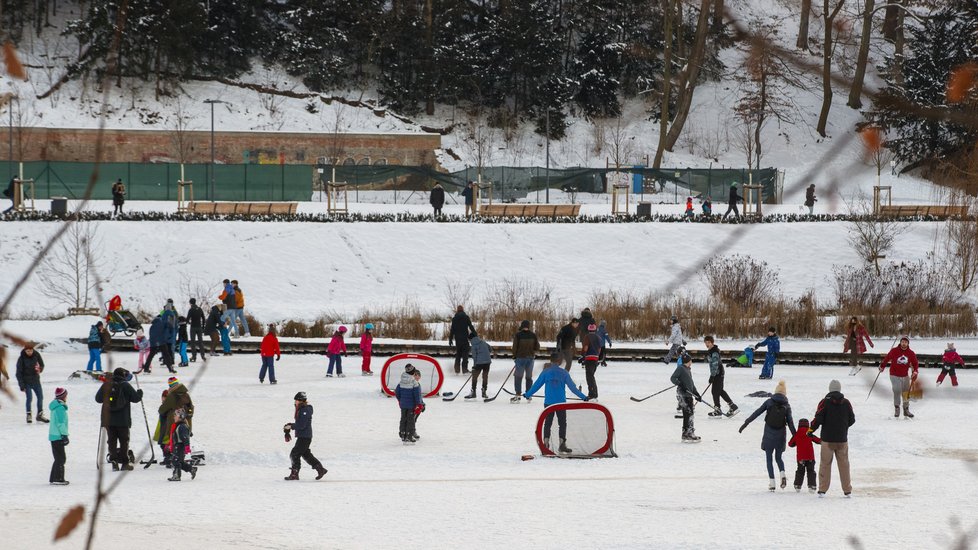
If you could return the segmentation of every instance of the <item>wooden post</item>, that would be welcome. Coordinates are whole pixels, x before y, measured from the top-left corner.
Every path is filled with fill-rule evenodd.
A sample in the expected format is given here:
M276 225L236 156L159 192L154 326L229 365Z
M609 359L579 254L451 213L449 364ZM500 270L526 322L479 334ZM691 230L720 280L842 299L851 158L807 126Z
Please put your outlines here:
M13 203L13 210L17 212L36 211L34 179L26 179L14 178L13 183L13 191L11 199ZM29 194L25 197L25 184L28 186ZM30 206L25 205L25 199L30 198Z
M891 186L883 186L877 185L873 187L873 215L877 216L881 215L883 206L890 207L892 204L892 199ZM884 190L886 197L886 204L882 204L882 197Z
M348 213L348 184L345 182L334 182L332 181L327 183L327 214ZM339 198L342 193L343 203L342 208L339 204Z
M612 184L612 215L627 215L629 212L629 184ZM620 200L623 196L624 200L624 209L620 205Z
M478 214L482 204L482 197L481 197L483 189L488 190L488 205L492 206L492 192L493 182L483 182L480 173L478 181L473 184L473 215Z
M744 194L743 197L744 205L743 203L744 218L756 218L760 219L762 216L762 197L763 185L743 184L743 190Z

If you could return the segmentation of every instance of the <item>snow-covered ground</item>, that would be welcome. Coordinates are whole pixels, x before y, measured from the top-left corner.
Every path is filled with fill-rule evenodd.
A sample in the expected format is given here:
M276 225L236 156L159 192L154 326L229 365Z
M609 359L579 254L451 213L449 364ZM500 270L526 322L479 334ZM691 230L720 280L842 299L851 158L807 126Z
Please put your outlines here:
M737 428L763 400L744 396L758 390L773 391L773 382L756 380L757 369L728 370L727 389L744 412L732 419L707 419L705 407L697 407L696 426L704 441L696 445L682 444L672 391L638 404L628 400L669 386L670 367L645 364L614 364L598 371L601 402L615 415L617 459L520 461L521 454L538 454L532 434L543 403L511 405L503 397L493 403L431 400L417 427L423 438L416 446L404 447L395 435L398 412L394 401L379 396L379 380L356 375L355 358L348 358L348 379L325 379L322 357L288 355L278 364L278 386L257 384L257 355L216 358L202 376L199 365L180 370L181 381L192 386L195 409L193 445L208 456L196 479L171 484L161 466L131 472L105 504L96 534L96 548L382 548L412 546L435 548L479 547L752 548L772 544L786 548L849 546L855 536L863 547L950 548L958 526L971 529L974 472L964 460L978 457L968 423L948 421L967 417L974 394L970 371L961 372L962 387L932 389L914 408L915 420L892 419L888 383L884 378L868 402L865 397L875 374L869 369L852 378L843 367L777 367L776 378L785 378L795 418L811 418L831 379L840 379L855 408L856 422L849 434L854 498L843 500L836 471L827 498L793 492L794 450L784 453L790 487L769 495L760 443L762 418L738 435ZM0 444L6 451L0 478L5 544L10 548L47 548L60 517L73 505L92 506L99 410L93 398L98 385L86 380L65 381L71 371L83 367L88 354L78 351L45 352L45 408L56 386L68 387L71 443L68 447L67 488L47 485L50 456L46 425L23 423L23 401L12 404L4 397L0 421ZM300 482L287 482L289 445L283 443L281 426L293 418L292 395L305 390L315 408L313 450L330 471L322 482L313 481L305 464ZM151 420L167 375L158 370L140 378ZM137 452L147 452L141 407L135 405L132 438ZM490 390L498 388L511 365L497 360L490 375ZM81 548L85 537L79 530L57 548ZM706 372L697 364L693 375L700 389L706 388ZM133 367L134 354L120 354L113 366ZM464 380L449 375L445 388L455 391ZM892 513L895 509L912 512L912 522ZM573 369L574 380L583 384L583 370ZM931 388L934 373L927 370L922 377ZM385 359L375 358L375 372ZM119 474L106 472L109 483Z
M106 299L118 293L129 310L156 311L168 297L183 305L200 288L218 293L217 285L225 278L239 279L246 298L246 309L262 322L315 319L328 312L349 319L367 309L376 310L407 303L418 304L423 311L449 313L453 307L444 290L450 282L472 287L473 299L481 301L493 284L511 279L552 287L552 297L571 311L582 309L593 291L703 293L704 287L697 277L676 280L683 269L695 268L717 254L743 254L768 263L779 271L784 294L797 297L811 288L828 303L833 299L832 266L862 263L847 241L848 224L833 222L756 224L745 228L741 238L724 242L740 226L709 224L658 223L638 224L551 224L203 222L109 222L97 222L99 271ZM58 225L52 222L8 222L0 230L0 256L4 267L0 282L0 296L5 296ZM13 317L61 316L67 309L37 275L25 284L10 311ZM892 261L920 261L935 249L942 223L913 223L887 258Z

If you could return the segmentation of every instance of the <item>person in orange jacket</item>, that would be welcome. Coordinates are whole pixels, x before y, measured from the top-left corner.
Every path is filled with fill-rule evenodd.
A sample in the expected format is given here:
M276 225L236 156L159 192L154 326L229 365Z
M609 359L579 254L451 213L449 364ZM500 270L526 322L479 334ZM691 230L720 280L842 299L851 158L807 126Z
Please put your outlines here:
M275 324L269 324L267 333L263 338L260 348L261 362L261 367L259 375L259 381L263 384L267 370L271 386L277 384L274 368L275 360L281 360L281 355L280 348Z

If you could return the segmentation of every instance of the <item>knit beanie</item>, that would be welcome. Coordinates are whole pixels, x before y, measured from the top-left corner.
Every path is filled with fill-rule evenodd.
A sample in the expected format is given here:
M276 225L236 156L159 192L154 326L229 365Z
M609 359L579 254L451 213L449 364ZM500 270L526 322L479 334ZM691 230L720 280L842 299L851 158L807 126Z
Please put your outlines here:
M174 388L181 383L179 381L176 377L170 377L168 380L168 384L169 388L173 389Z
M779 380L779 381L776 386L774 393L777 394L785 395L786 397L786 384L784 380Z
M806 418L802 418L799 420L798 427L801 428L805 428L809 427L809 420Z
M841 390L841 383L837 380L832 380L829 384L829 391L832 392L840 392Z
M66 397L68 392L66 388L61 387L57 387L55 391L55 397L57 400L61 400L63 401Z

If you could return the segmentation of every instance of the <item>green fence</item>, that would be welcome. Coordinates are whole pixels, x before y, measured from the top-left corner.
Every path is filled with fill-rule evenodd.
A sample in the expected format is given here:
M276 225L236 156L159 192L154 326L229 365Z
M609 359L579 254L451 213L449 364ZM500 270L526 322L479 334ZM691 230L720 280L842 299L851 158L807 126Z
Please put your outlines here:
M274 165L246 164L226 165L188 164L183 167L185 180L193 181L194 199L228 201L309 201L323 181L332 177L332 167L307 165ZM764 201L775 202L778 195L778 171L772 168L756 170L751 174L741 169L653 169L640 166L621 168L616 172L628 172L627 176L610 176L613 181L627 181L632 193L660 193L660 198L681 201L686 194L709 196L713 201L726 201L730 182L744 183L750 180L761 186ZM483 181L491 181L494 199L503 201L518 199L547 188L556 189L563 188L592 193L610 192L609 176L614 169L592 168L547 169L536 167L488 167L481 170ZM343 181L358 188L401 190L427 190L437 181L450 190L458 190L468 181L478 179L479 170L470 168L452 173L440 172L429 166L378 165L345 165L335 167L336 181ZM121 163L104 163L100 165L93 199L111 199L111 184L119 178L126 183L129 200L176 200L181 171L180 164ZM60 195L75 199L82 197L95 168L95 163L37 161L24 163L24 178L34 178L36 196L41 199Z

